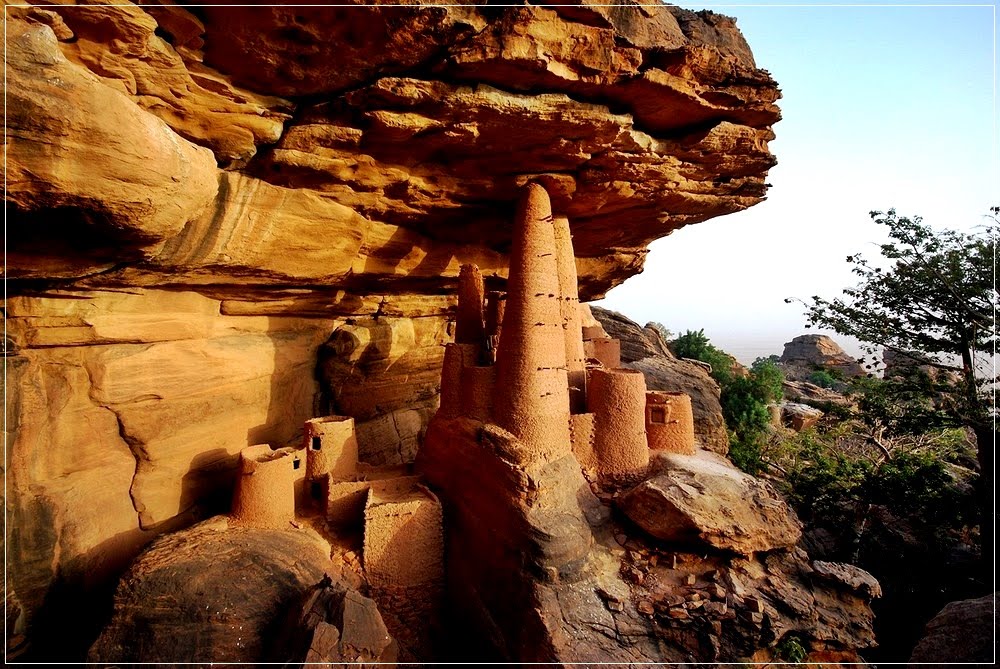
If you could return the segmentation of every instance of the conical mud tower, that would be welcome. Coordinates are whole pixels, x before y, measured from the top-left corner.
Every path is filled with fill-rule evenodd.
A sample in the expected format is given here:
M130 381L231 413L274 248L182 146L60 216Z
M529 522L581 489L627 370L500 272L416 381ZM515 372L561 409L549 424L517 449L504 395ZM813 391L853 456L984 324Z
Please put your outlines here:
M456 324L455 339L456 343L481 345L484 338L484 284L481 272L475 264L465 264L460 267L458 309Z
M566 341L560 309L560 290L555 240L549 195L540 184L528 184L519 203L513 235L506 305L498 352L494 413L497 424L515 435L535 456L546 457L570 450L569 419L569 400L566 365Z
M565 216L553 218L554 238L556 246L557 271L560 290L560 299L559 303L564 339L571 412L575 414L586 412L586 378L585 357L580 314L577 271L569 222Z

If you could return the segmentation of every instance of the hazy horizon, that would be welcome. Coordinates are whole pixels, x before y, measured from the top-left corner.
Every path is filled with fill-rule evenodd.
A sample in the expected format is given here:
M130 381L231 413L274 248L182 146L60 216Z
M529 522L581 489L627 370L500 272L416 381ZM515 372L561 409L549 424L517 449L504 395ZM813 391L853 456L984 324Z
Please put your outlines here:
M805 328L804 305L784 298L839 297L843 288L857 283L845 257L859 251L872 259L883 236L868 211L894 208L902 215L920 215L932 227L970 229L981 223L990 206L1000 204L996 144L994 13L993 6L806 6L706 4L683 6L734 15L760 67L770 71L781 88L783 120L774 127L777 137L769 146L779 162L768 174L768 200L747 210L681 229L651 245L644 272L614 289L597 305L617 311L642 324L656 320L675 333L703 329L716 345L748 363L760 355L780 354L784 343L803 333L829 334L851 355L861 355L857 343L833 332ZM664 285L688 285L687 291L664 293Z

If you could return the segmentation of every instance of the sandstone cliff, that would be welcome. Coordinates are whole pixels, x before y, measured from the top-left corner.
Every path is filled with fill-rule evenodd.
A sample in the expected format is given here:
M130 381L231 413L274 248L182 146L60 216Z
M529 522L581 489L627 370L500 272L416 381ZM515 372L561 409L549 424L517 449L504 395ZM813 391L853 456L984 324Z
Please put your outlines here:
M363 457L378 464L410 460L436 402L438 372L453 318L455 282L461 263L476 262L493 288L505 282L513 190L528 178L543 175L559 211L571 219L582 297L592 298L641 270L647 243L682 226L749 207L763 199L778 91L769 74L757 68L732 19L668 8L543 4L514 7L193 7L154 3L114 6L57 4L6 9L6 199L8 207L5 320L7 365L9 612L13 638L62 639L67 657L93 639L64 639L66 605L77 619L99 614L115 576L153 538L226 507L239 449L254 443L286 444L298 438L304 418L334 411L356 416Z

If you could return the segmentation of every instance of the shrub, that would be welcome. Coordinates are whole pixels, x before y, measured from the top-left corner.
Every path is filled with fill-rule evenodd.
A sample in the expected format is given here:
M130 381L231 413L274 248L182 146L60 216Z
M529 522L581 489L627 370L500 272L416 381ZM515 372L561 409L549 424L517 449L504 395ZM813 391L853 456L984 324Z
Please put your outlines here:
M805 661L807 657L807 652L802 642L798 636L794 634L788 634L776 645L776 654L781 661L791 663L801 663Z
M709 343L709 339L704 333L704 329L696 331L688 330L670 343L670 348L675 355L682 358L689 358L702 360L708 351L715 348Z
M847 527L873 506L885 508L895 517L911 519L913 530L935 544L941 528L953 530L976 522L969 481L963 482L949 471L948 459L968 452L967 435L951 430L937 432L922 438L888 443L891 457L884 457L881 451L874 451L863 437L845 423L839 431L821 434L811 429L784 440L774 454L774 460L786 473L782 486L798 513L806 520L822 521L823 525Z
M786 441L787 474L785 479L790 499L798 512L807 519L816 518L835 519L849 512L863 497L864 487L872 469L872 462L862 457L857 457L837 448L836 443L825 439L813 430L807 430Z
M766 358L757 358L751 365L750 373L755 382L756 391L761 400L767 403L779 401L783 395L784 375L773 356Z
M761 433L738 433L732 430L729 432L730 440L729 459L741 470L750 474L757 475L766 469L766 463L764 457L766 441L765 435Z
M733 359L724 352L711 344L703 329L696 331L688 330L668 345L676 357L695 359L709 364L712 369L711 376L723 387L732 377L732 367Z
M808 381L823 388L832 388L836 385L837 380L833 374L826 370L817 370L809 374Z
M782 394L783 374L772 359L758 358L751 367L747 376L730 378L722 387L721 402L724 418L730 431L730 459L742 470L752 474L758 473L764 469L763 451L766 444L770 421L768 405L780 399Z

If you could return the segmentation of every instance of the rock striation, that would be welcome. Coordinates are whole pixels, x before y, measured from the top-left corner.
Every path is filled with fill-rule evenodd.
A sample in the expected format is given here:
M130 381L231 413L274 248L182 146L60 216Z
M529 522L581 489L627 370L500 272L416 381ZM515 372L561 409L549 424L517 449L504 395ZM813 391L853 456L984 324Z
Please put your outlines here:
M542 180L571 226L581 298L592 299L641 270L648 243L681 227L752 206L764 198L779 92L768 72L758 68L733 19L669 7L534 4L521 6L212 7L154 4L8 6L5 39L8 212L4 351L8 367L8 571L18 639L35 639L37 648L65 647L62 619L40 611L100 611L110 586L142 548L162 534L226 510L240 472L239 453L250 444L299 445L306 419L331 413L355 418L360 459L378 465L411 462L437 404L439 372L453 327L460 266L478 264L488 293L503 289L509 261L513 195L532 178ZM70 643L81 654L90 639Z

